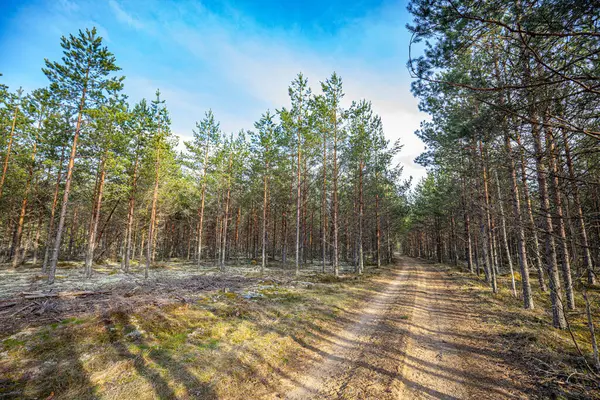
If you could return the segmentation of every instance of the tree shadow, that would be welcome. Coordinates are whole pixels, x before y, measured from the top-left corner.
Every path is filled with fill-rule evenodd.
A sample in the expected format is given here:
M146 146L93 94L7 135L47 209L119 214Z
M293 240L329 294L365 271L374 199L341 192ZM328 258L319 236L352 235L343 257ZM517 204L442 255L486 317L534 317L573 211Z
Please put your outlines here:
M124 313L115 313L110 316L105 316L104 321L105 328L111 344L119 356L132 361L135 369L152 387L158 399L175 399L179 398L167 380L150 364L145 361L143 352L135 354L130 351L116 325L121 325L124 330L135 331L135 327L131 324L129 316ZM182 398L198 398L210 400L219 398L210 385L202 382L196 377L181 363L173 359L169 353L163 349L152 349L146 354L152 361L165 370L172 378L174 382L181 384L185 387L187 395ZM140 335L134 339L139 348L150 348Z
M72 333L73 325L62 330L59 335L50 338L58 341L32 345L31 352L47 352L54 349L54 354L59 361L49 360L43 364L39 358L33 357L27 361L25 371L38 371L37 373L29 372L17 379L5 379L0 376L0 399L52 398L57 397L82 399L87 400L95 400L99 399L96 386L91 382L88 374L81 361L81 357L77 350L77 340ZM44 349L35 346L44 346Z
M415 312L427 313L434 319L443 318L451 324L456 324L465 319L477 320L482 316L466 307L470 303L467 297L450 291L449 284L452 277L439 277L426 270L419 272L437 288L435 294L418 289L413 282L405 282L389 291L375 291L382 294L371 298L369 305L370 310L385 310L381 316L368 317L364 321L365 312L336 308L340 315L335 317L346 328L361 323L361 332L357 338L341 336L337 326L328 329L310 321L303 322L304 335L298 336L288 327L265 327L265 329L290 338L311 355L306 360L319 371L321 365L326 362L343 365L339 373L344 377L337 396L351 395L344 392L355 376L367 375L386 382L401 382L412 390L439 399L459 399L456 395L447 390L442 390L439 385L429 387L426 383L413 381L404 376L397 366L406 365L418 375L427 376L426 380L456 384L481 394L486 393L492 398L511 397L511 392L517 391L523 394L532 391L526 383L511 380L508 376L490 380L488 372L482 369L466 369L450 364L439 363L433 360L423 359L417 354L408 354L400 342L407 340L449 355L460 355L476 362L480 359L496 364L514 365L510 352L488 346L494 339L493 335L466 334L456 330L441 331L432 327L424 327L414 323L408 316ZM318 398L320 394L311 391L312 398ZM302 383L297 380L293 384L302 387ZM360 349L358 357L354 354L356 349ZM457 307L446 306L450 302ZM367 389L353 387L359 391ZM306 393L311 390L304 387Z

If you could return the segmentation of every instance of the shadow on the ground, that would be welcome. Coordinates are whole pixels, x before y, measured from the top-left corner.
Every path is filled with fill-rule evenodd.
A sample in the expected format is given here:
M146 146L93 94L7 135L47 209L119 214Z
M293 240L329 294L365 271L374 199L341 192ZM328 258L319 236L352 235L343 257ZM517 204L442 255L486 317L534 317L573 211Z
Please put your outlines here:
M109 342L121 358L132 361L135 369L152 387L158 399L174 399L182 397L177 395L173 388L173 383L183 385L186 391L186 397L208 399L217 399L217 395L209 385L198 380L182 363L175 360L165 351L160 349L150 349L145 355L143 350L139 350L136 355L129 349L125 339L121 333L122 329L117 329L116 324L126 331L134 332L135 328L131 323L129 316L123 313L113 313L110 317L106 316L103 321L109 338ZM141 334L134 339L136 346L141 349L148 348ZM171 382L166 379L156 366L165 371ZM150 359L152 363L146 362L146 357Z
M457 399L452 394L408 379L402 375L400 366L405 365L419 374L428 377L423 382L439 380L460 384L469 390L487 394L488 398L505 398L510 393L519 393L522 397L532 393L531 383L511 379L510 376L490 379L489 371L473 369L466 370L457 366L448 366L422 359L417 355L407 354L402 343L409 339L416 343L424 343L447 354L459 354L463 358L505 365L519 372L519 377L528 373L525 367L514 363L514 354L509 350L490 345L497 339L494 335L481 332L474 334L463 334L460 330L440 331L433 328L416 325L409 316L416 312L428 313L432 319L445 318L455 324L468 320L479 322L491 317L501 319L510 317L507 311L491 311L469 307L473 301L464 293L451 289L453 277L446 274L434 273L426 266L423 271L419 271L431 286L437 288L436 294L420 290L408 279L391 292L371 299L369 305L376 308L403 310L401 315L396 312L387 312L384 317L370 318L366 324L359 322L365 316L360 311L339 309L338 319L345 327L360 323L364 325L360 328L367 336L368 344L360 340L354 340L336 333L339 326L334 329L327 329L318 324L310 322L305 323L305 334L301 337L291 333L283 327L269 329L282 336L289 336L308 353L307 359L314 365L331 362L343 365L343 383L337 394L343 397L348 383L357 375L368 371L369 376L378 376L382 379L401 382L411 389L439 399ZM345 356L358 348L362 348L359 356ZM303 385L296 380L295 386ZM374 292L384 293L382 289Z
M371 299L369 305L384 309L391 307L399 311L387 313L385 317L368 319L363 328L365 332L377 332L371 345L339 335L338 330L359 323L365 315L360 310L335 307L335 321L318 320L303 322L303 335L299 335L295 320L281 322L278 327L264 326L261 333L273 332L282 337L289 337L305 351L302 359L292 360L289 367L283 368L270 362L258 353L249 349L239 349L244 355L235 361L260 381L266 391L276 392L281 389L274 377L290 382L293 386L302 387L303 381L288 370L329 360L353 366L344 377L346 386L357 375L367 371L388 381L398 381L410 388L437 399L456 399L451 394L405 378L398 367L404 364L430 378L456 382L489 394L490 398L502 398L508 391L528 394L531 389L526 382L513 381L508 377L491 381L485 370L465 372L462 368L439 365L407 353L402 343L408 339L442 349L449 353L459 353L473 360L487 360L494 363L510 365L522 373L527 373L523 366L514 364L514 355L510 350L491 345L498 338L490 333L466 334L454 331L441 331L432 327L415 324L410 317L414 312L429 313L434 318L445 318L458 324L467 319L483 322L490 317L505 320L510 317L509 312L470 307L472 300L466 293L450 289L453 277L447 274L431 273L427 267L423 273L428 284L441 289L435 294L421 290L409 279L387 294L384 284L360 291L359 297L363 300ZM123 330L135 330L127 313L112 313L103 318L104 328L110 344L119 359L131 362L135 370L151 387L155 397L161 399L189 398L214 399L218 397L213 387L197 378L184 363L173 358L169 352L150 348L141 336L136 338L133 347L130 339L124 337ZM91 383L74 344L69 351L69 370L54 371L58 378L66 377L63 386L57 386L54 390L57 395L65 392L73 381L82 386L81 399L98 399L97 391ZM27 381L0 381L0 398L11 390L26 387ZM362 347L360 357L349 359L327 349L331 348L349 350ZM267 318L273 318L269 311L259 310ZM433 302L444 304L432 308L425 305ZM36 397L48 396L45 392ZM13 398L24 398L16 394ZM415 331L425 332L418 335Z

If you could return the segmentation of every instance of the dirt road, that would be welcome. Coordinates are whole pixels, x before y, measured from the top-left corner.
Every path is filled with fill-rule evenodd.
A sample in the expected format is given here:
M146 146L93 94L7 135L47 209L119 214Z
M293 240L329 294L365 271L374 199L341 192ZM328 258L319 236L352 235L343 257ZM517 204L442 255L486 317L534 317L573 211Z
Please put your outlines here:
M323 347L311 349L316 355L316 361L291 383L286 398L291 399L484 399L527 398L526 389L518 384L520 371L510 366L504 357L485 335L485 316L471 308L472 301L453 276L431 265L403 257L392 276L383 286L383 290L374 296L365 308L354 313L354 321L342 331L328 336Z

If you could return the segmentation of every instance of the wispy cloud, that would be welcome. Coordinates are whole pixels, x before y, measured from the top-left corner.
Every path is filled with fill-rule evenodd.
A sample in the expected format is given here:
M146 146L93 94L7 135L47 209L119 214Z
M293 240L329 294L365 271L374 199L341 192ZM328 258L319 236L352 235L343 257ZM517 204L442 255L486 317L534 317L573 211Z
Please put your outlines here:
M76 2L69 0L58 0L56 3L64 12L71 13L76 11L79 10L79 6Z
M141 21L135 18L130 14L123 9L119 3L115 0L109 0L108 3L111 9L118 20L136 29L143 29L144 25ZM67 1L63 0L61 1Z

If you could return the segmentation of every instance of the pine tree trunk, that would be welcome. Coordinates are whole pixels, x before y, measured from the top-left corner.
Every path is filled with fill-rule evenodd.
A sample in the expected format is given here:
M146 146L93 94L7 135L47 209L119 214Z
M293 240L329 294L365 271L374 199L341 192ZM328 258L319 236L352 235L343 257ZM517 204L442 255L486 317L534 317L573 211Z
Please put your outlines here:
M344 238L344 261L347 263L350 258L350 251L351 253L350 244L350 227L349 216L347 213L344 226L344 233L345 231Z
M69 235L69 243L67 249L67 255L69 259L73 258L75 244L78 234L79 227L78 222L78 213L79 209L76 205L73 210L72 223L70 224ZM78 251L80 246L77 246Z
M130 256L131 254L135 255L135 252L131 250L131 242L133 223L134 219L135 205L135 198L137 186L137 176L139 160L139 156L136 150L136 158L134 164L133 174L132 179L132 185L130 193L128 208L127 221L126 234L124 254L124 270L127 274L129 272L130 264Z
M550 127L546 126L545 131L545 136L550 169L550 184L552 191L556 215L556 220L558 231L561 250L560 254L561 258L561 269L566 297L567 307L571 310L575 310L575 302L574 295L571 272L570 259L568 245L564 220L560 186L556 156L556 148L553 135Z
M594 365L596 370L600 370L600 358L599 353L598 346L595 333L595 329L593 321L593 314L592 314L590 302L587 295L587 291L585 287L584 287L582 292L586 307L586 315L587 319L588 329L590 333L590 337L593 351L593 355Z
M474 273L473 254L473 249L471 233L470 220L470 214L468 210L467 203L466 199L468 195L466 192L466 186L463 179L462 184L463 197L462 195L463 202L464 218L464 226L466 242L465 245L465 256L467 263L468 269L470 273Z
M393 249L391 231L390 217L388 217L387 226L387 236L388 254L387 263L390 264L393 262Z
M86 278L90 278L92 274L92 265L94 257L94 252L96 245L96 235L99 222L103 193L106 171L106 163L108 155L108 149L107 147L101 161L98 188L92 210L88 240L88 244L85 261L85 274Z
M51 209L51 213L49 218L47 231L46 238L44 258L42 268L42 272L46 274L51 249L53 246L53 236L55 216L56 210L58 203L58 198L60 190L60 184L62 176L62 170L64 159L64 147L63 147L57 173L57 176Z
M359 165L359 187L358 222L358 273L362 274L364 270L364 265L363 242L363 161L361 158Z
M338 236L339 231L338 220L338 174L337 151L337 112L334 117L333 160L333 234L333 268L335 276L339 276L339 259Z
M541 252L539 244L539 239L537 226L534 218L531 198L529 192L529 186L527 180L526 163L522 144L521 143L521 137L519 132L517 129L516 136L516 142L520 149L520 160L521 178L523 190L523 194L531 231L533 239L532 238L533 243L534 257L536 264L536 268L538 275L538 283L542 292L546 292L547 290Z
M528 261L527 258L526 239L523 219L521 211L519 191L516 173L515 162L509 135L505 131L505 146L508 154L511 183L511 191L513 203L513 211L516 222L517 240L520 270L521 276L523 297L524 309L534 309L534 304L531 289Z
M295 272L297 276L299 274L300 264L300 233L301 211L301 149L301 136L300 129L298 129L297 138L297 143L298 147L297 152L297 195L296 230L296 242L295 265Z
M490 220L491 220L490 224L489 233L491 237L491 247L490 251L492 255L492 262L493 266L492 273L492 278L495 283L497 288L497 276L500 274L499 269L500 262L499 257L498 241L496 233L496 222L494 218L491 214L491 208L492 206L491 201L491 197L490 200L489 206L490 214Z
M577 218L582 242L581 244L583 255L584 267L586 270L588 284L595 284L595 275L593 261L591 254L586 226L579 193L579 188L577 184L573 163L570 151L570 147L566 131L562 128L562 134L565 153L569 176L572 183L572 188L573 200L577 214Z
M230 153L228 172L227 189L226 199L223 220L222 246L220 266L221 271L225 270L226 249L227 239L228 215L229 211L230 199L231 179L232 157L232 153Z
M478 236L476 233L474 236L474 247L473 245L474 253L474 258L476 270L476 275L480 277L481 271L480 263L479 250L479 243Z
M236 214L236 220L234 234L234 245L236 259L238 257L239 249L239 225L241 217L241 206L238 206L238 210ZM273 237L275 237L275 235L273 232Z
M258 252L259 250L258 245L260 237L260 233L259 218L258 208L254 209L253 207L253 228L252 232L253 236L253 257L255 260L258 259Z
M158 198L159 180L160 156L160 147L158 147L156 151L155 170L155 179L152 200L151 209L151 213L148 231L146 250L146 263L144 273L145 278L147 279L151 262L154 260L155 252L154 254L155 245L154 247L155 233L156 211Z
M381 266L381 253L380 249L381 235L381 231L379 211L379 194L380 193L376 192L375 199L375 208L376 230L376 264L379 269ZM377 186L375 190L377 191Z
M303 162L303 179L302 201L301 234L301 261L303 265L306 265L307 259L307 231L308 233L307 224L307 210L308 178L308 172L307 163L308 157L304 157Z
M0 197L1 199L4 184L8 168L12 147L16 125L17 118L19 110L19 106L16 104L15 108L12 121L10 133L9 135L7 148L3 166L2 176L0 178Z
M80 132L87 90L87 83L83 88L78 113L78 117L68 165L63 197L57 230L53 245L52 255L50 259L50 267L48 277L48 283L53 284L54 283L57 264L59 255L63 232L67 211L73 173L74 165L77 149L77 144ZM89 65L86 74L85 82L88 82L89 72Z
M596 240L596 244L600 244L600 195L599 191L595 191L594 196L595 213L597 214L596 222L597 220L595 232ZM600 264L600 246L596 246L596 264Z
M201 199L201 203L199 216L198 239L197 260L197 264L200 268L202 249L202 237L203 233L204 213L205 203L206 181L207 167L210 144L208 134L205 140L205 149L203 167L202 180Z
M25 239L25 244L22 249L19 249L19 254L20 260L26 260L26 257L28 253L30 245L31 245L31 236L34 228L35 227L30 224L27 230L26 241Z
M138 240L138 235L137 224L134 220L133 229L132 239L131 250L131 259L134 260L136 259L136 255ZM138 264L140 259L141 261L141 257L138 257Z
M14 237L13 246L13 261L12 265L14 269L21 264L20 248L22 232L25 219L29 195L34 174L34 167L37 151L38 135L41 128L42 121L41 117L36 130L36 134L30 160L30 164L28 170L28 175L24 194L21 206L16 233Z
M139 243L139 250L138 257L139 263L141 263L143 258L144 250L144 245L146 242L146 232L144 231L142 231L141 236Z
M271 224L272 230L271 253L271 257L274 261L276 259L277 245L277 217L278 215L277 210L274 206L270 211L270 215L272 215L272 226Z
M488 178L486 162L484 154L484 150L482 141L479 141L479 145L482 173L482 182L484 205L483 203L484 211L484 217L485 225L483 228L482 233L485 239L486 252L488 253L487 260L487 266L489 278L493 292L497 293L495 249L493 233L494 231L490 208L491 208L488 186Z
M441 233L441 227L440 220L439 216L435 216L435 251L437 262L441 264L444 260L443 259L443 251Z
M326 137L326 133L327 132L323 131L323 178L322 195L321 218L322 226L321 226L322 260L322 273L325 273L326 268L327 240L327 211L326 207L327 191L327 179L326 168L327 162L326 157L327 153L326 148L327 142Z
M538 123L532 124L532 134L534 141L537 175L539 190L540 204L543 228L545 235L546 258L549 281L553 320L554 328L565 329L567 325L564 313L562 293L559 277L555 244L553 222L550 207L550 202L548 193L547 174L547 170L543 158L543 152ZM534 115L533 121L538 118Z
M282 248L281 261L284 267L287 261L287 217L285 209L282 213Z
M513 267L507 235L506 223L503 202L500 185L499 179L497 171L495 175L498 195L498 200L500 213L502 234L503 244L509 267L511 278L511 285L514 297L517 298L517 293Z
M269 163L267 160L265 164L265 169L263 193L263 208L262 241L262 252L261 275L263 275L265 270L267 261L266 259L267 237L267 201L268 183L269 167Z
M43 219L43 213L39 213L38 221L36 227L36 232L34 242L34 249L32 265L37 265L39 246L40 238L41 234Z
M314 243L313 239L314 231L314 215L315 213L314 208L311 210L310 217L310 226L308 230L309 234L308 242L309 254L309 262L312 266L313 262L314 254Z
M155 215L155 221L154 225L152 242L151 249L152 249L151 256L151 262L154 263L156 259L156 255L158 250L158 246L157 246L160 220L160 217L157 212Z
M456 223L454 213L451 216L451 248L453 264L458 267L459 261L459 257L458 255L457 244Z

